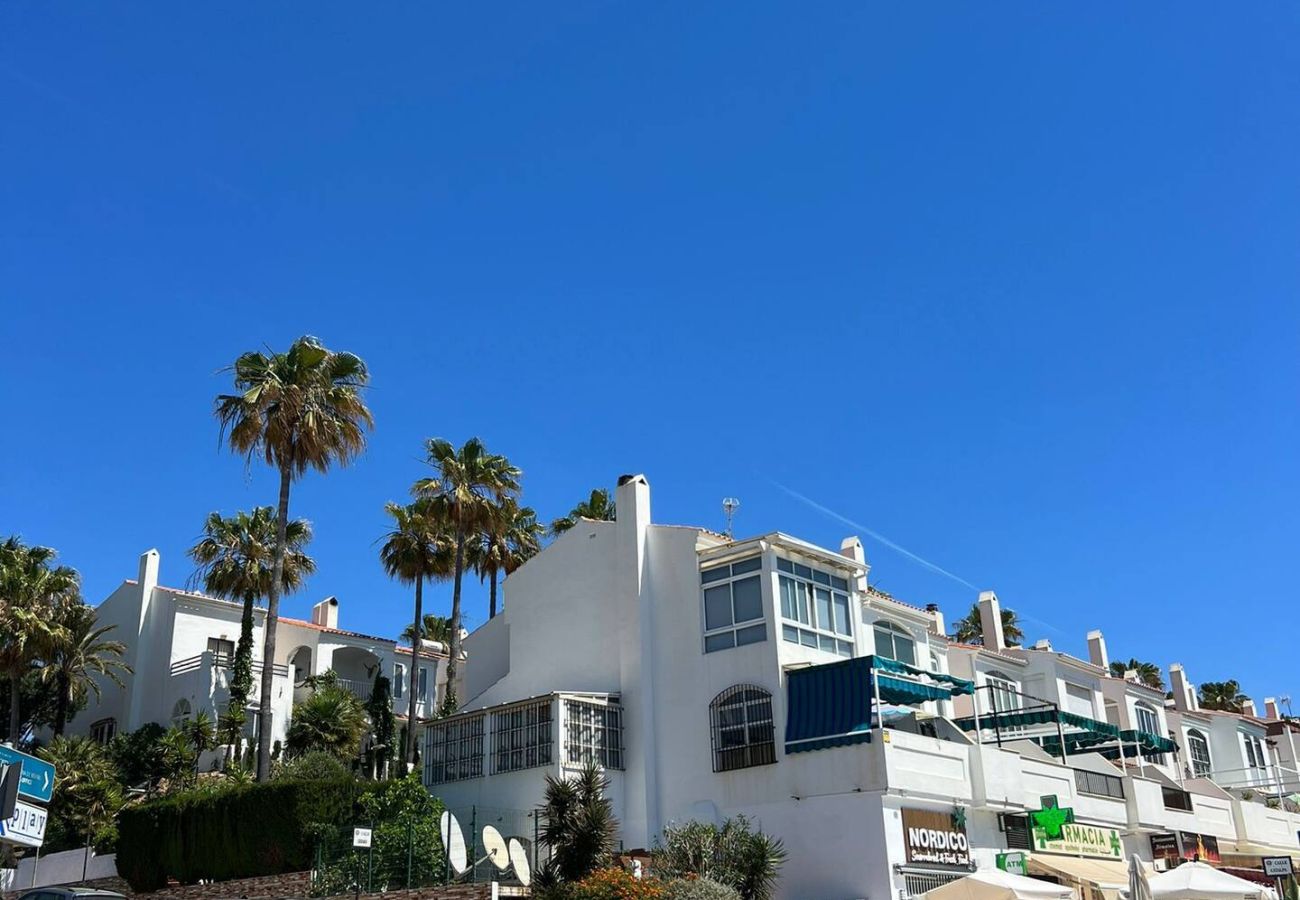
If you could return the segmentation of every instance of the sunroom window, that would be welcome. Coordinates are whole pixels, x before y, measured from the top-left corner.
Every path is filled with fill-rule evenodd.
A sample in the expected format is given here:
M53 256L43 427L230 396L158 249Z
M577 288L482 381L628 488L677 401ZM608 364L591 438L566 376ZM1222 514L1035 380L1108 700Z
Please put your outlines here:
M1188 730L1187 735L1187 742L1193 777L1209 777L1212 771L1212 763L1208 741L1204 734L1197 730Z
M783 640L847 657L852 656L852 620L847 579L785 559L778 560Z
M708 653L765 641L767 636L762 597L761 558L754 557L738 562L703 570L701 574L704 606L704 652Z
M878 620L874 625L875 653L880 656L910 665L916 665L915 642L910 632L891 622Z

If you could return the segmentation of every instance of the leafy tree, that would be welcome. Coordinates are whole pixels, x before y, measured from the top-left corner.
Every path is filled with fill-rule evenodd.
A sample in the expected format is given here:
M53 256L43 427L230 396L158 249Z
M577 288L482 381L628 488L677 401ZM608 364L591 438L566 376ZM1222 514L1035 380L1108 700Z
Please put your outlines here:
M389 762L395 753L396 725L392 705L392 699L389 678L377 673L366 709L370 722L372 760L373 764L373 777L378 778L386 777Z
M107 752L112 761L120 783L125 788L143 790L147 795L155 792L161 780L167 776L168 766L161 741L167 730L157 723L148 723L133 732L118 735L108 744Z
M1164 691L1165 687L1160 668L1152 663L1139 661L1135 657L1126 662L1116 661L1110 663L1110 674L1116 677L1123 678L1126 672L1131 670L1137 672L1137 680L1142 684L1155 689Z
M546 777L545 799L540 814L542 823L539 834L540 842L549 848L551 855L539 878L542 888L560 882L577 882L609 863L615 848L619 824L613 813L612 804L606 796L609 781L594 764L588 763L579 774L571 778L557 778L549 773Z
M259 781L269 778L271 757L271 711L277 624L284 565L288 549L289 498L292 482L311 468L324 473L335 463L347 465L365 449L365 431L373 426L373 418L361 395L370 378L365 363L353 353L330 351L314 337L304 336L295 341L286 352L266 354L254 350L241 355L232 366L235 393L217 396L215 410L223 439L228 439L231 449L251 460L259 456L278 471L280 480L271 578L266 592L267 610L262 657L264 661L260 690L257 769Z
M321 781L336 781L353 778L351 770L337 755L321 750L310 750L299 756L278 763L274 773L275 780Z
M674 878L665 884L665 900L740 900L740 895L734 888L708 878Z
M315 688L310 696L294 707L287 735L287 749L290 755L296 756L315 750L328 752L343 760L352 760L358 755L360 744L368 726L365 709L358 698L345 688L335 684L327 684Z
M534 511L528 507L521 507L514 498L506 498L503 502L491 508L485 525L472 547L471 559L473 567L481 580L487 579L490 585L489 600L489 618L496 616L498 608L498 578L510 574L540 550L540 536L542 531Z
M414 587L414 615L410 631L412 635L426 619L423 609L423 583L426 578L445 578L453 572L452 540L429 500L418 499L406 506L390 502L384 507L392 525L380 549L380 559L386 574ZM417 678L419 667L420 641L411 637L412 657L409 676L407 721L416 722L417 696ZM408 749L403 755L403 762L409 764L411 760Z
M1241 712L1245 701L1250 698L1241 692L1239 682L1232 679L1220 682L1205 682L1200 685L1198 701L1200 708L1236 712Z
M654 868L664 877L692 877L709 878L734 888L744 900L770 900L774 893L780 870L787 856L783 842L751 827L744 815L726 820L720 827L711 823L693 822L665 828L663 844L655 849Z
M44 727L54 728L58 712L58 689L54 682L46 678L43 667L29 669L20 680L19 687L21 721L18 733L25 734L32 730ZM11 704L10 679L0 675L0 723L8 723ZM67 720L71 721L87 704L87 697L84 693L74 696L67 709Z
M593 489L588 499L579 503L565 515L552 521L546 530L553 536L557 536L575 526L579 519L590 519L598 521L614 521L616 517L616 506L611 494L606 488Z
M983 645L983 635L978 602L976 602L967 616L953 623L953 638L959 642L978 645ZM1003 635L1008 644L1014 645L1022 643L1024 637L1023 632L1019 626L1018 616L1011 608L1002 607L1001 612Z
M419 636L420 640L432 641L441 643L445 646L449 645L451 632L450 617L427 613L422 616L422 625ZM414 644L416 638L414 625L407 625L401 634L401 640Z
M120 641L104 639L116 626L112 625L97 627L97 613L78 598L66 598L54 608L59 633L48 645L45 663L40 670L41 679L54 689L56 706L53 723L54 735L62 735L74 709L84 707L88 693L93 693L97 701L101 698L101 678L120 687L124 686L120 673L130 673L133 669L122 660L127 647Z
M213 511L205 520L202 535L187 552L197 567L190 581L214 596L242 603L241 630L235 653L227 707L219 726L222 739L230 745L241 741L252 683L254 608L256 601L270 594L278 529L275 509L262 505L249 512L239 511L227 518ZM280 584L281 594L295 593L315 571L315 562L304 550L312 537L311 524L304 519L294 519L285 528L285 547Z
M117 780L112 758L100 745L84 737L55 736L49 745L36 751L39 756L56 767L58 774L50 807L49 833L45 850L48 852L93 844L100 847L111 845L115 838L115 817L123 802L122 789Z
M479 439L474 436L458 449L444 439L430 439L426 446L428 464L436 471L434 476L418 480L411 489L415 497L431 500L433 512L456 537L453 571L452 630L448 661L445 712L454 711L457 705L455 687L461 651L460 635L462 618L461 605L462 579L466 562L466 545L472 535L482 530L490 519L493 508L518 495L521 472L503 456L490 453Z
M10 741L17 745L22 739L21 682L37 660L57 641L63 638L63 629L54 614L60 604L73 602L79 598L80 582L78 574L69 567L53 565L57 553L50 548L26 545L15 535L0 543L0 670L7 678L10 688L8 734Z

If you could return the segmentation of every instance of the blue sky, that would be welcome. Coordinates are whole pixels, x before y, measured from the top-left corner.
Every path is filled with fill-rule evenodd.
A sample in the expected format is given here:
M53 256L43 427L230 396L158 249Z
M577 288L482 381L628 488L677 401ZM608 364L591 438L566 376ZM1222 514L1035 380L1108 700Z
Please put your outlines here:
M296 486L292 511L315 522L319 573L285 613L335 593L345 626L395 634L410 614L408 590L385 579L375 558L384 505L422 474L422 439L477 435L525 469L525 499L549 519L624 471L648 474L657 521L722 527L721 497L739 496L738 533L779 529L832 546L853 529L789 494L784 485L1001 598L1028 618L1027 633L1081 654L1087 629L1103 627L1113 655L1184 662L1197 681L1237 676L1256 697L1298 689L1291 661L1300 498L1297 411L1300 261L1300 12L1286 4L744 4L570 2L502 5L5 4L0 10L0 338L7 364L0 460L0 531L58 547L97 603L156 545L167 584L191 574L183 554L207 512L274 502L274 479L220 449L210 403L228 382L217 371L242 351L311 333L370 362L377 430L358 465ZM865 536L875 583L903 598L961 614L976 592ZM469 588L470 624L486 616L486 591Z

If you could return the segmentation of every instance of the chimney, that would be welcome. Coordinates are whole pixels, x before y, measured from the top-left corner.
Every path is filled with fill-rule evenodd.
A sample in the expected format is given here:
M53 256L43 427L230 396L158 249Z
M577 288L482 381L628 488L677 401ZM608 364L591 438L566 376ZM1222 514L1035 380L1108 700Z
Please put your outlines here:
M931 603L926 605L925 610L929 615L932 621L931 629L933 633L940 635L946 635L946 630L944 616L937 604Z
M1194 711L1198 709L1198 705L1195 688L1187 679L1184 669L1179 663L1175 663L1170 666L1169 672L1174 704L1175 708L1180 711Z
M869 570L866 560L864 548L858 536L850 536L842 540L840 550L841 554L857 562L863 566L863 572L855 577L853 586L854 590L860 593L865 592L867 588L867 574Z
M1052 651L1053 649L1052 645L1049 639L1045 638L1037 639L1032 646L1032 649L1042 651Z
M978 604L983 642L984 646L991 650L1002 650L1006 648L1000 606L997 596L992 590L979 593Z
M338 625L338 609L339 603L336 597L330 596L313 606L311 614L311 622L317 625L337 629Z
M137 639L128 641L130 656L127 660L140 684L150 673L150 645L156 646L152 640L157 621L151 614L151 603L159 582L160 556L158 549L149 549L139 557L137 587L139 593L138 618L128 626L133 631L123 631ZM145 723L145 691L130 690L126 704L124 730L135 730Z
M1247 698L1242 702L1241 711L1244 715L1252 717L1258 717L1255 703L1253 699Z
M1087 643L1090 662L1094 665L1109 671L1109 659L1103 633L1099 630L1093 630L1087 633Z
M1281 717L1276 699L1272 697L1265 697L1264 703L1265 718L1269 720L1279 720Z

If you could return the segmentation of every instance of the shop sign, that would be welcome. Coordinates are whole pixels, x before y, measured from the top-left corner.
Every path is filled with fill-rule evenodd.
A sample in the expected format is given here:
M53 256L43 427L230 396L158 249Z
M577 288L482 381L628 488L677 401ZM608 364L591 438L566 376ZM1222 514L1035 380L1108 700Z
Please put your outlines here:
M929 810L903 808L901 812L907 862L911 863L969 867L971 859L963 809L948 813Z
M1216 836L1185 832L1178 832L1181 849L1182 860L1196 860L1213 863L1221 862L1220 851Z
M1008 852L996 854L996 867L1011 874L1027 876L1026 858L1023 852Z
M0 842L4 842L39 848L43 843L48 815L45 809L18 800L13 814L7 821L0 821Z
M1182 861L1177 834L1171 833L1152 834L1149 838L1153 860L1165 860L1169 868L1175 867Z
M1056 796L1046 796L1040 799L1044 808L1029 813L1035 849L1043 852L1123 860L1123 850L1119 832L1115 829L1075 823L1073 809L1060 807Z
M1286 877L1293 874L1292 858L1288 856L1261 857L1264 874L1271 877Z

